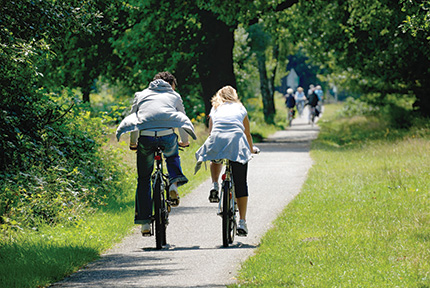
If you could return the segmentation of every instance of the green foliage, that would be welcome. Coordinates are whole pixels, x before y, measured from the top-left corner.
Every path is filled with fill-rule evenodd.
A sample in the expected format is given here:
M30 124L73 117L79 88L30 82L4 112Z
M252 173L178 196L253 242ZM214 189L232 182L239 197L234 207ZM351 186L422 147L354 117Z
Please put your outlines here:
M399 2L403 4L402 11L406 12L406 18L403 25L402 24L403 31L411 33L415 37L423 37L417 35L422 34L430 42L430 1L411 1L403 0Z
M121 171L121 165L114 164L116 152L112 150L108 153L100 148L104 141L106 130L102 118L92 117L86 110L75 109L70 114L63 117L63 122L55 125L46 125L37 135L39 139L23 137L18 144L21 153L14 154L17 165L10 166L0 174L0 185L6 197L2 197L0 204L1 221L3 230L14 228L36 227L42 223L56 224L75 220L80 217L81 213L92 207L94 208L105 204L107 198L112 196L109 192L115 184Z
M412 1L375 1L361 0L359 1L332 1L328 3L324 1L300 1L287 17L283 19L283 24L288 25L297 42L303 46L315 62L319 63L329 72L342 76L338 78L343 84L361 93L379 93L379 97L383 100L387 94L406 94L416 98L414 107L423 115L428 115L430 108L430 102L426 91L429 84L430 74L430 49L428 43L428 30L423 29L413 37L410 33L404 33L402 25L407 18L422 18L420 13L425 12L425 5L418 9L419 4Z
M261 95L260 87L258 81L254 81L258 78L258 70L256 60L253 54L249 45L250 40L248 36L249 34L244 27L240 26L235 30L235 45L233 50L234 64L234 70L236 77L238 94L242 102L246 102L250 98L256 97L257 95Z
M85 29L71 29L67 31L62 31L63 35L61 40L53 41L51 48L55 53L55 58L51 61L42 63L40 68L45 76L41 81L46 86L52 90L57 91L59 87L64 86L72 88L81 88L84 102L90 102L89 95L94 88L94 84L97 78L101 75L106 75L109 69L113 69L120 60L114 55L110 40L113 36L114 32L119 33L117 22L122 15L120 9L121 3L117 1L104 1L97 0L93 1L80 3L79 11L86 13L77 19L84 21Z
M8 1L2 6L0 28L1 41L0 50L0 151L0 184L2 195L0 202L0 219L1 231L7 233L27 228L35 228L44 223L54 224L76 220L84 210L104 204L114 180L118 177L120 166L111 165L114 153L100 153L105 131L102 117L92 117L85 107L78 106L72 91L57 86L55 90L62 92L50 93L41 86L41 65L50 61L55 54L51 46L59 41L70 31L74 33L87 32L96 27L91 23L94 10L89 2L85 2L80 6L72 6L72 2L65 4L54 1L22 1L18 3Z
M376 106L373 105L366 102L355 99L351 97L348 97L344 103L342 110L338 113L341 115L345 117L359 116L368 115L374 115L376 111L377 112L378 112L380 107Z

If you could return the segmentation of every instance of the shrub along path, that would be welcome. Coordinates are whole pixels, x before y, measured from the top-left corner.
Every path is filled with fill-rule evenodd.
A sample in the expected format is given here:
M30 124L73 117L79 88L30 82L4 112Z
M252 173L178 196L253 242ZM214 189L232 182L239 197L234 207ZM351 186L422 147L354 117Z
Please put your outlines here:
M222 248L221 218L216 215L218 205L209 203L207 199L210 186L209 179L191 193L182 198L180 206L172 209L167 234L168 246L161 250L155 250L155 237L144 238L140 235L137 225L134 233L95 262L61 282L55 284L56 287L222 287L235 282L235 276L241 262L254 253L263 234L271 227L271 223L300 190L312 162L309 155L310 143L318 134L318 128L309 126L306 118L293 120L293 126L284 131L279 131L258 145L262 152L249 163L248 182L250 194L247 219L249 231L248 237L236 237L232 247Z

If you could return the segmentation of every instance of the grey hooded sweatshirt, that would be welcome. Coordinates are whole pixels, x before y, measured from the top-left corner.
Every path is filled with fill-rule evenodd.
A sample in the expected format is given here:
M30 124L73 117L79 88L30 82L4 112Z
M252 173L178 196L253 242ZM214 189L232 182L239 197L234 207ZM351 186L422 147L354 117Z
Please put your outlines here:
M135 96L131 110L130 115L124 118L118 127L116 133L117 140L119 141L121 135L131 131L131 143L136 143L139 130L146 130L178 128L182 142L188 142L188 133L194 139L196 139L193 125L188 117L186 116L182 100L180 95L172 89L171 85L160 78L151 82L148 88L140 92L135 93Z

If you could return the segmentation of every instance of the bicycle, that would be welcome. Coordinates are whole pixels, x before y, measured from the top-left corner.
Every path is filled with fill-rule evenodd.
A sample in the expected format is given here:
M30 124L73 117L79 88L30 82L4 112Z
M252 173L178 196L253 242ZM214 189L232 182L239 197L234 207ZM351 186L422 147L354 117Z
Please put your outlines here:
M292 121L294 118L294 108L288 108L287 119L287 124L290 128L292 125Z
M229 159L224 159L225 167L225 171L222 177L222 186L218 211L218 215L222 217L222 232L223 246L226 247L233 243L237 228L236 214L238 211L236 200L233 178L232 168Z
M236 196L234 184L232 168L230 160L224 159L223 161L225 165L225 171L222 177L221 193L220 198L218 210L218 215L222 217L222 231L223 247L227 247L233 243L235 235L241 235L237 233L237 219L236 215L238 211L237 201ZM255 154L259 154L260 150L258 147L254 146L256 149Z
M318 107L314 107L310 106L310 119L309 121L313 128L315 122L315 118L319 116L319 112L317 108Z
M171 198L168 190L169 186L169 182L168 175L163 172L163 166L162 155L163 147L158 146L155 151L154 158L155 166L155 170L151 176L152 188L153 214L151 218L152 229L149 236L153 236L155 234L156 245L156 249L160 249L167 244L166 234L166 230L168 223L168 218L171 208L173 202Z

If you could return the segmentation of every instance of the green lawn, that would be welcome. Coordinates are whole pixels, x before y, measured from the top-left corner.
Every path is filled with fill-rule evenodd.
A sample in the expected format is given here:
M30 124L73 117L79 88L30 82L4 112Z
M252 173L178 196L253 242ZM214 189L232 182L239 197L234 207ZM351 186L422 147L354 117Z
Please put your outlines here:
M329 106L320 124L322 128L319 138L313 143L311 155L315 162L300 193L285 209L276 221L274 227L264 236L256 254L244 263L240 272L238 284L231 287L430 287L430 142L429 123L407 130L394 130L377 118L354 117L344 118L335 117L334 106Z

